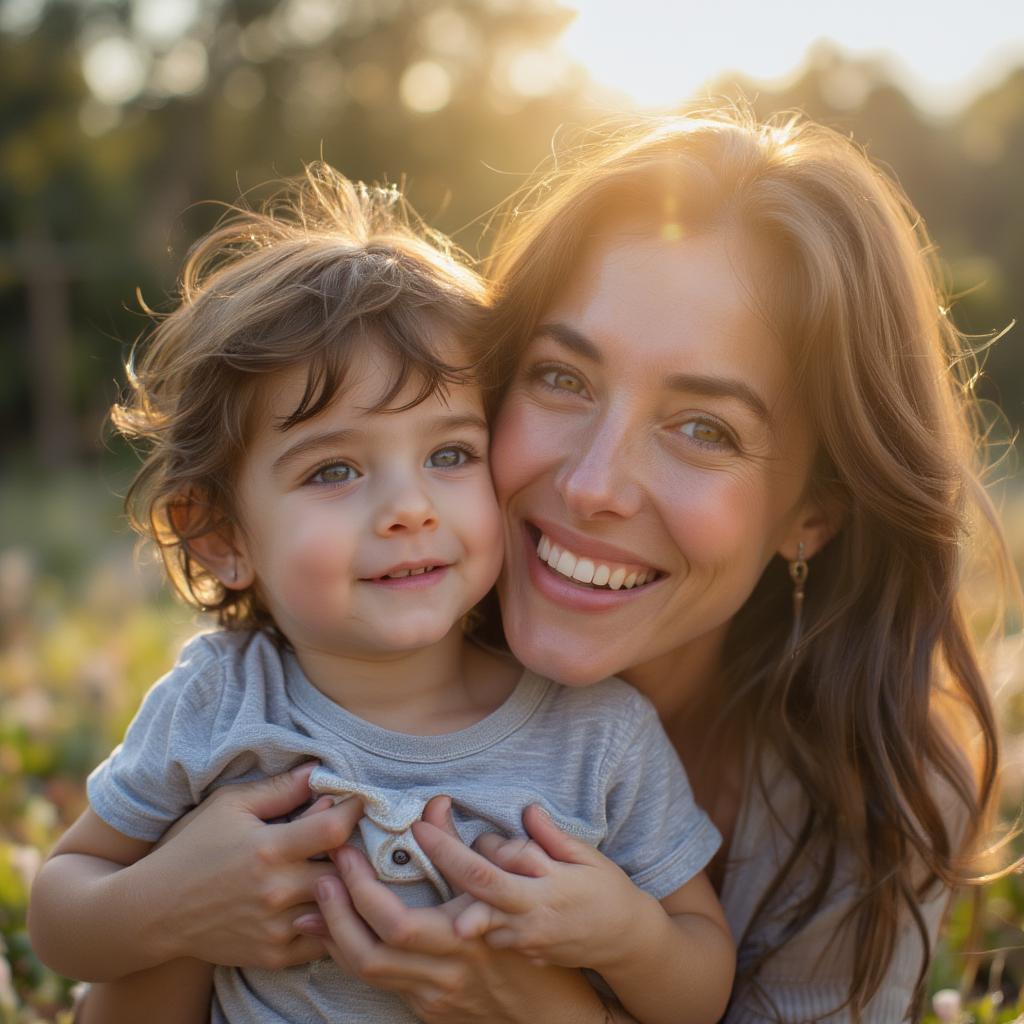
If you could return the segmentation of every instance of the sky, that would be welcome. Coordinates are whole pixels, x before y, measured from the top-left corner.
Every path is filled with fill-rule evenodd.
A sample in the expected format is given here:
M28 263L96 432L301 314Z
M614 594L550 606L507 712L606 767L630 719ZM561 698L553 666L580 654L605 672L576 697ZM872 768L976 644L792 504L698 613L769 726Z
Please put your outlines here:
M998 82L1013 65L1024 64L1024 0L764 0L568 0L564 5L578 13L562 38L562 46L572 59L582 64L599 84L626 94L642 106L668 106L693 96L705 83L726 71L737 70L753 78L775 82L794 74L814 41L828 37L851 57L886 55L895 77L923 108L937 114L950 113L985 88Z

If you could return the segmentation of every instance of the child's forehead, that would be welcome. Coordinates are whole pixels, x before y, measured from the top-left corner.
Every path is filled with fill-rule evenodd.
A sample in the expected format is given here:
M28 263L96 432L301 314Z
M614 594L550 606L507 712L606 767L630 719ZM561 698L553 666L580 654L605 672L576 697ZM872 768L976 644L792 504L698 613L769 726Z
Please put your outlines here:
M285 425L308 396L308 391L317 389L316 368L310 363L299 364L272 372L259 382L253 407L255 432L266 437L284 438L292 435L306 422L312 424L325 417L342 415L353 420L369 420L384 416L391 418L403 415L404 410L415 415L424 390L424 376L412 367L401 390L384 403L403 368L398 358L377 346L365 344L356 348L345 362L344 375L340 385L319 413L292 426ZM482 394L479 386L468 383L447 385L427 397L422 404L429 407L435 404L482 407ZM453 366L468 363L461 345L453 341L438 350L439 357Z

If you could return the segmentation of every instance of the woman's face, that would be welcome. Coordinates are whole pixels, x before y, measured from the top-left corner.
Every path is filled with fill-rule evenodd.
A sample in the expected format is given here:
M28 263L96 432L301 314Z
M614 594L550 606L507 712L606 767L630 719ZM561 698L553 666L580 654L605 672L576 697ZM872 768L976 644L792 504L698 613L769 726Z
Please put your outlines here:
M529 667L569 684L587 684L611 674L684 665L679 660L716 644L776 551L794 558L797 544L817 520L804 499L814 445L791 388L787 358L780 341L756 313L751 283L759 262L744 243L721 231L673 241L620 231L595 241L529 341L496 423L492 447L493 472L506 520L506 558L500 588L505 629L512 651Z

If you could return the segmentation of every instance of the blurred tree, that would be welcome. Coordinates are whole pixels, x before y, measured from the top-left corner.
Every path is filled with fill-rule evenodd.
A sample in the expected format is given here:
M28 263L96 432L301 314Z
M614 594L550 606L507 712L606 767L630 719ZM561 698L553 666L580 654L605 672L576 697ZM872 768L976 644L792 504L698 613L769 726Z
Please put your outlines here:
M154 308L165 306L183 249L220 214L222 207L199 202L212 196L227 202L322 155L354 178L402 180L424 217L476 251L484 212L506 196L544 154L560 121L582 109L582 77L550 49L569 16L551 1L458 0L442 5L414 0L225 0L203 4L188 0L142 0L81 4L72 0L49 0L30 32L0 29L0 139L0 223L9 242L0 253L0 309L12 344L4 354L0 420L7 445L25 440L29 423L39 454L52 464L97 444L101 411L111 402L125 345L146 323L125 308L138 285Z
M221 212L208 198L230 201L322 155L353 178L401 180L421 214L476 254L483 248L486 215L546 154L560 124L584 124L601 116L583 73L553 48L570 16L552 0L347 0L0 0L0 239L0 311L7 343L0 355L0 426L5 451L31 440L41 459L52 464L97 448L102 412L114 396L126 344L147 325L131 298L138 286L154 308L165 307L183 251ZM956 117L940 122L925 117L892 82L883 62L850 59L829 44L819 44L792 85L774 91L738 78L716 86L719 93L742 88L762 115L793 106L852 135L895 172L925 216L948 264L959 323L979 336L999 330L1018 313L1016 296L1024 292L1024 196L1015 171L1024 164L1024 70L1010 77ZM1024 346L1012 333L989 354L988 374L1011 419L1024 423Z

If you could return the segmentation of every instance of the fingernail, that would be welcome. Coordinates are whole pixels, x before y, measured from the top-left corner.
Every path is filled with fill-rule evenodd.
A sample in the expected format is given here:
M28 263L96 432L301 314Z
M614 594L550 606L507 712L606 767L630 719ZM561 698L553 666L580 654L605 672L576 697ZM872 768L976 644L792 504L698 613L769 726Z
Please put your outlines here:
M298 917L293 923L293 927L306 934L325 934L326 930L326 925L322 915L311 913Z
M330 902L335 896L335 889L330 879L326 878L320 878L316 884L316 892L318 900L324 902Z

